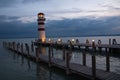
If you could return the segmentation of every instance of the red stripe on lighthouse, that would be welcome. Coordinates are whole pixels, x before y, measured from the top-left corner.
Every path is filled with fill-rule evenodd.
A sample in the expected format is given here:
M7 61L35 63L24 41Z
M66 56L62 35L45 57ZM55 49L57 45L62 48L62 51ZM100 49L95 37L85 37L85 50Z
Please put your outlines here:
M46 29L44 28L38 28L38 31L44 31Z

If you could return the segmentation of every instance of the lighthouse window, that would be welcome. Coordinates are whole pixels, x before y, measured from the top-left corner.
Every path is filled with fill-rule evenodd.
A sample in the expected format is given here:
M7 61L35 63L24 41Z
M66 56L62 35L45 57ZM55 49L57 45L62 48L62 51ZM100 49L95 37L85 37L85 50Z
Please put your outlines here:
M39 17L43 17L43 15L39 15Z

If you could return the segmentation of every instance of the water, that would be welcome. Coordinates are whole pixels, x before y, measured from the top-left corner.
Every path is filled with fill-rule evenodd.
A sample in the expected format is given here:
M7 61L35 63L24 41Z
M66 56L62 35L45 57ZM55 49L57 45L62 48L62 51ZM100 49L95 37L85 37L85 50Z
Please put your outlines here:
M67 76L63 70L55 68L49 68L48 65L40 63L41 64L38 64L30 60L25 58L26 57L22 57L22 56L12 52L2 47L2 41L5 39L1 39L0 42L0 80L88 80L84 78L79 76L79 77L75 75L69 76ZM20 42L27 42L27 43L31 42L31 39L6 39L6 41L12 41L14 40Z
M33 38L25 38L23 39L1 39L0 42L0 75L0 80L29 80L57 80L55 79L62 80L88 80L86 79L81 77L75 76L77 75L71 76L66 76L65 71L63 71L59 69L54 68L50 68L45 64L38 64L29 60L6 49L2 47L2 41L12 41L24 43L31 43L31 40L36 40ZM103 44L108 44L109 42L109 38L114 39L114 38L116 39L118 44L120 44L120 36L110 36L106 37L102 36L104 37L67 37L61 38L63 42L67 42L67 40L69 40L73 38L75 39L79 39L80 43L85 43L86 39L87 39L91 42L93 38L96 42L97 42L100 38ZM120 53L113 53L111 54L110 55L110 67L111 65L110 71L114 72L118 74L120 74ZM101 53L96 53L96 65L98 69L106 70L105 69L105 62L106 58L105 57L105 53L103 52ZM73 51L71 55L71 59L70 62L82 64L82 56L83 52L81 51ZM90 52L86 52L86 62L87 60L86 64L91 67L91 54ZM63 51L54 49L54 57L61 58L62 58L62 52ZM44 53L48 53L48 48L42 47L41 49L43 52ZM52 38L54 41L58 39L59 38Z

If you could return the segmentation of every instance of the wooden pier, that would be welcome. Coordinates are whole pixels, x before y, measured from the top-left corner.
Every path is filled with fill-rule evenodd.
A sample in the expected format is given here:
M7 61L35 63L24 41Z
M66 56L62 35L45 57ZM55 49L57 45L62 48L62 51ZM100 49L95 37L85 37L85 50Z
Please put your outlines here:
M67 49L71 47L70 46L74 49L79 49L80 50L82 46L83 49L83 46L85 50L89 50L93 48L94 46L95 51L98 50L98 51L102 51L102 49L103 49L110 52L120 53L120 44L114 44L116 45L112 44L114 45L108 44L95 44L93 45L94 42L90 44L91 43L87 44L89 43L55 43L57 42L53 43L45 42L46 43L38 42L34 42L35 45L40 46L38 45L46 46L47 46L47 47L51 45L56 48L63 48L61 47L65 46L63 47Z
M54 66L65 70L67 75L73 74L77 74L85 77L89 79L96 80L120 80L120 75L113 72L110 72L110 58L109 53L106 53L106 70L104 70L96 69L96 59L95 52L94 52L96 49L97 48L101 47L99 48L115 49L120 49L120 46L118 45L95 45L94 43L92 44L72 44L64 43L60 44L52 43L53 44L49 43L45 43L35 42L34 44L38 46L34 49L34 46L32 42L31 46L31 50L28 44L26 42L25 47L23 44L12 42L3 42L3 46L14 52L15 52L28 58L40 63L40 62L44 62L48 64L49 68L50 67ZM72 49L76 46L80 48L81 47L86 47L84 48L92 47L92 53L91 57L92 67L90 67L86 66L86 56L84 53L82 59L83 60L83 64L79 64L70 62L70 54L72 53ZM52 55L53 52L52 51L54 46L59 47L63 49L63 59L54 58ZM48 46L48 55L43 55L45 54L40 53L38 45L44 46Z

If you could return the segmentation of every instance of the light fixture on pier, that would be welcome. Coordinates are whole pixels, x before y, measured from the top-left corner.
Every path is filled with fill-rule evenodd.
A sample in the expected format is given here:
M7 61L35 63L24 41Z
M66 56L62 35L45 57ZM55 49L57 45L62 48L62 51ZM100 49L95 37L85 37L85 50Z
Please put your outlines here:
M75 43L75 39L73 39L72 38L71 43Z
M62 39L60 38L59 37L57 43L62 43Z
M95 42L95 40L92 40L92 42Z
M92 46L95 46L95 40L92 40Z
M52 43L52 39L49 38L48 41L50 43Z

